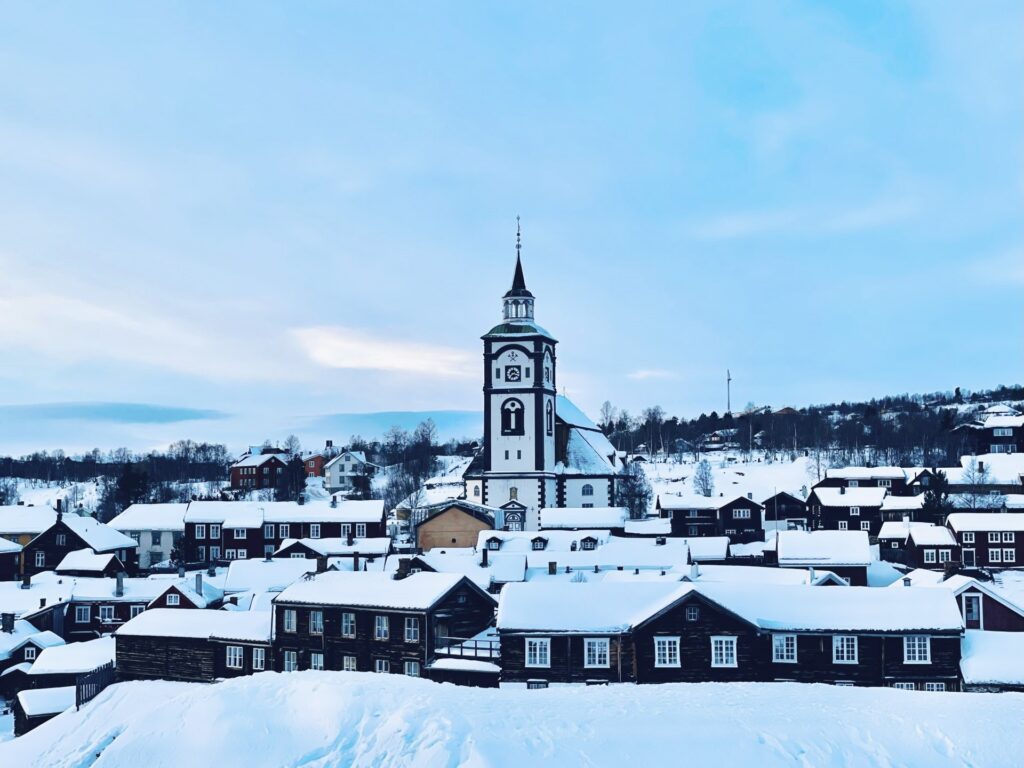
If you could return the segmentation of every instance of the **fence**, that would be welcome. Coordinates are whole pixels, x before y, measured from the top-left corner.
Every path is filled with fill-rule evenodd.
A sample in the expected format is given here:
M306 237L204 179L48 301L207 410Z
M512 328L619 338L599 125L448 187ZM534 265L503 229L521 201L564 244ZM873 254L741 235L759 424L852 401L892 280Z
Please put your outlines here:
M78 675L76 679L76 710L94 698L115 680L114 663L109 662L91 671Z

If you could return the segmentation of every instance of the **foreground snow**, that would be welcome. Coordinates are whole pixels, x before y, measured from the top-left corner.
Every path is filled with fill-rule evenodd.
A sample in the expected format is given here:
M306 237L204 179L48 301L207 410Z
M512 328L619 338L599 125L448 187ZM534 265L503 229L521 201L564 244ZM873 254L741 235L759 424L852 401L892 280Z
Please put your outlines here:
M183 766L307 766L311 768L342 766L587 766L654 765L683 756L690 765L823 766L1018 766L1024 745L1024 694L939 694L787 684L723 684L603 687L523 691L467 689L399 677L357 673L304 672L287 674L267 673L214 685L156 682L116 684L80 712L70 711L21 738L0 745L0 765L57 768L179 768Z

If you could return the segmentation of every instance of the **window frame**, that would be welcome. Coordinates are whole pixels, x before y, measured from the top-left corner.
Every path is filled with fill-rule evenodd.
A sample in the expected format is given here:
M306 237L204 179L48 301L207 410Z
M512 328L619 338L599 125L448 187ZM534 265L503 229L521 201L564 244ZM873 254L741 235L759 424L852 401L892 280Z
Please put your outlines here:
M390 673L390 660L383 658L374 658L374 673Z
M419 660L405 660L403 664L403 672L406 676L415 677L421 677L421 666Z
M680 636L654 636L654 668L681 668L680 640ZM661 653L662 646L665 650L665 654Z
M526 637L524 644L524 667L529 668L550 668L550 653L551 639L547 637Z
M389 616L380 614L374 616L374 641L386 641L390 639L390 625Z
M791 633L773 633L772 638L772 659L773 663L779 663L794 664L798 663L799 652L798 651L798 635ZM792 658L789 658L789 647L790 640L792 643Z
M321 539L321 524L317 523L310 523L309 537L312 539Z
M366 523L355 523L355 538L367 538L367 530Z
M340 633L342 638L347 638L354 639L357 633L356 614L353 612L342 612L341 617L341 624ZM350 623L350 630L347 629Z
M262 647L254 647L252 650L252 671L264 671L266 668L266 649Z
M297 633L297 611L293 608L285 608L284 610L282 624L283 632L292 633Z
M233 669L240 670L244 669L244 656L242 646L234 645L227 645L225 655L225 664L227 669Z
M165 603L167 607L174 606L180 606L180 595L172 592L167 594L165 598Z
M298 671L298 652L294 650L283 650L282 665L282 670L285 672L291 672Z
M322 609L311 609L309 613L309 633L312 635L324 635L324 613Z
M584 638L584 669L605 669L610 668L610 638ZM593 655L594 661L591 661L592 651L594 651Z
M711 647L711 668L738 668L738 659L737 657L738 645L736 636L730 636L714 635L710 637ZM721 657L720 661L716 660L717 654Z
M972 531L965 531L962 535L962 539L964 544L975 544L975 533Z
M404 623L403 634L404 642L409 643L418 643L421 637L420 628L420 622L418 617L405 617Z
M316 671L325 671L325 654L321 651L311 651L310 656L310 662L309 669Z
M196 523L194 527L194 535L197 540L206 539L207 535L207 528L205 524Z
M345 655L343 658L343 662L342 671L358 671L358 664L357 657L353 655Z
M859 641L857 635L842 634L842 635L832 635L832 663L842 665L857 665L859 662ZM852 658L840 658L840 656L846 657L850 655L847 645L847 641L852 641Z

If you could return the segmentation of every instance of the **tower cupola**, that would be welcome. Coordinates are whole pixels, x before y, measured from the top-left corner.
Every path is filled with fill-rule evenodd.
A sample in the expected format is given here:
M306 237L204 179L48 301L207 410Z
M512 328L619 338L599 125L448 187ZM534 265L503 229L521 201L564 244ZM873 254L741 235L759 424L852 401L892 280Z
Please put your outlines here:
M532 322L534 317L534 296L526 287L521 258L521 230L518 216L517 219L516 248L516 266L512 286L503 296L503 319L507 322L514 322L518 320L526 320Z

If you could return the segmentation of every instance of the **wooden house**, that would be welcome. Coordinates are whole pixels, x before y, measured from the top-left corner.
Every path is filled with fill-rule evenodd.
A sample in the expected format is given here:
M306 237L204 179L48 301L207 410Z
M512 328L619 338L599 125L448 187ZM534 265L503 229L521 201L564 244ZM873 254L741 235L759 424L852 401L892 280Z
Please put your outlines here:
M820 569L831 571L852 586L867 586L867 570L873 559L869 539L865 531L819 531L780 531L768 539L764 552L764 564L783 568Z
M781 491L769 497L761 502L765 521L770 521L774 522L786 520L801 521L806 528L810 522L808 518L807 506L806 502L787 492Z
M624 507L571 507L550 508L540 508L540 530L589 530L597 529L608 530L611 535L621 536L624 532L625 524L629 517L629 510Z
M915 569L889 587L893 589L909 586L916 588L935 588L949 590L957 601L966 629L1001 632L1024 632L1024 606L1013 603L990 584L962 574L945 575L932 570Z
M46 649L41 653L28 671L26 681L31 688L54 688L68 686L74 686L79 675L91 672L104 665L114 663L115 647L115 639L109 635L89 641L61 644Z
M825 478L815 485L813 489L822 488L884 488L890 495L910 495L911 491L908 486L907 470L899 467L845 467L826 469Z
M961 557L964 568L1015 568L1024 563L1024 515L1017 513L958 513L948 515L946 523L961 549Z
M134 570L137 558L137 543L129 537L90 517L84 517L73 514L64 514L58 509L54 523L24 546L24 572L30 574L55 569L69 553L84 549L98 555L113 554L130 573Z
M944 570L961 566L961 552L959 544L949 529L942 526L929 525L910 527L907 539L904 562L908 567Z
M309 539L287 539L273 554L273 558L286 559L305 559L326 560L330 563L340 565L339 561L344 561L347 567L338 569L347 570L361 570L367 568L367 563L379 558L383 560L391 552L392 546L391 538L385 537L356 539L350 536L346 538Z
M475 636L493 622L494 598L462 575L407 571L394 574L331 572L317 574L289 586L274 601L274 639L278 671L315 669L369 671L420 676L424 667L434 660L437 650Z
M273 451L265 453L250 453L243 456L230 467L229 473L231 488L238 490L256 490L276 488L282 478L289 459L287 454L280 452Z
M904 520L883 522L878 534L879 560L895 563L905 563L907 539L911 528L926 527L932 524L925 522L915 522L906 517Z
M184 519L188 504L183 502L173 503L132 504L108 523L109 526L134 539L138 544L138 564L140 568L147 569L173 559L179 559L184 556L181 549L185 526Z
M72 685L67 687L24 690L17 694L14 705L14 736L21 736L58 715L75 706L76 696L76 687Z
M22 551L22 546L17 543L0 537L0 581L8 581L17 579L20 571L20 567Z
M52 526L56 519L56 512L48 506L20 505L0 505L0 540L5 540L21 546L22 548L38 535ZM21 572L22 557L19 557L17 572Z
M54 632L40 630L27 620L15 618L14 613L2 613L0 617L0 674L15 666L25 663L32 664L45 649L64 644L64 640Z
M656 500L656 510L659 516L671 520L673 537L727 536L732 543L738 544L761 540L764 508L748 496L730 496L706 497L698 494L676 495L662 494Z
M881 507L887 491L884 487L840 487L818 486L811 491L807 503L814 529L838 531L857 530L866 532L871 536L876 537L881 529L882 522Z
M471 547L475 545L478 535L481 531L494 529L497 513L495 509L464 500L451 499L412 510L410 522L416 547L422 550L451 547Z
M126 571L124 564L112 553L96 554L90 549L82 549L68 553L54 569L55 573L64 576L93 577L113 577Z

